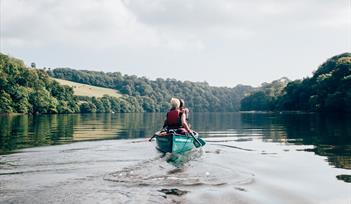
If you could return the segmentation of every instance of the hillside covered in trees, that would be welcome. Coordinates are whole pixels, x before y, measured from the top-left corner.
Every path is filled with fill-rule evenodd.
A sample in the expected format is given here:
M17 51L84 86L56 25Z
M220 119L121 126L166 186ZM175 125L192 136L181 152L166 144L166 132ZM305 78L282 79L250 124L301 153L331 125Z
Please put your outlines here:
M171 97L177 97L185 99L186 105L194 111L202 111L206 112L221 111L238 111L240 107L240 100L254 88L248 86L239 86L232 88L210 86L205 82L191 82L187 81L183 82L173 79L162 79L152 80L142 77L123 75L119 72L111 73L88 71L82 71L66 68L59 68L51 70L38 69L26 67L22 60L16 59L0 53L0 113L28 113L32 114L45 113L69 113L110 112L156 112L167 111L169 108L169 101ZM115 89L122 93L122 97L105 96L101 97L79 96L75 96L72 87L61 85L50 77L63 79L86 84Z
M282 95L283 92L286 86L290 81L289 79L284 77L280 79L272 81L271 83L264 83L258 88L249 95L242 99L241 102L241 110L244 111L256 110L259 111L273 110L274 108L275 102L280 95Z
M125 96L120 98L108 96L107 95L100 98L94 97L79 97L75 96L72 87L61 85L50 77L46 71L42 69L29 68L24 65L23 61L0 53L0 113L20 113L39 114L72 113L109 112L140 112L144 111L137 100L133 97Z
M277 111L304 111L327 112L351 112L351 53L345 53L333 57L324 62L314 73L312 77L280 84L275 81L270 84L265 84L250 95L242 99L241 104L241 110ZM277 91L269 92L270 88Z
M199 82L181 81L173 79L162 79L150 80L144 77L124 75L118 72L108 73L94 71L78 70L67 68L58 68L50 70L27 68L22 61L0 53L0 113L63 113L116 112L163 112L169 110L169 98L174 97L185 98L186 104L192 111L201 112L228 112L241 110L278 111L316 111L351 112L351 53L346 53L332 57L325 62L314 72L313 76L300 80L291 81L286 78L282 78L269 83L263 83L261 87L255 88L248 86L239 85L233 88L223 87L214 87L205 82ZM96 86L114 89L122 93L122 97L105 96L101 97L75 96L72 87L61 85L50 77Z
M78 70L67 68L57 68L52 70L48 71L49 75L56 78L97 86L115 89L127 96L136 104L138 104L138 108L146 112L158 112L167 111L169 108L169 101L171 97L176 97L184 99L187 107L196 112L212 112L235 111L239 111L240 107L240 100L251 91L254 89L248 86L239 85L233 88L221 87L214 87L205 82L193 82L187 81L183 82L175 79L163 79L159 78L155 80L150 80L144 77L124 75L118 72L108 73L94 71Z
M79 107L77 99L73 94L73 90L69 87L63 86L51 79L45 71L25 67L23 61L8 56L0 53L0 113L9 113L13 112L18 113L70 113L79 112Z

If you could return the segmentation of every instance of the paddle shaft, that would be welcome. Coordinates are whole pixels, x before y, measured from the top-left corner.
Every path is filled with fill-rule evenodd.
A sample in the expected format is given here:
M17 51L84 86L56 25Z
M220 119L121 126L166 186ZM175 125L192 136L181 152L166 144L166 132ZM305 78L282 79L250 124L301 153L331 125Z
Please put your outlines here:
M202 146L202 143L195 137L193 133L190 133L190 134L194 140L194 142L195 142L199 145L197 145L194 143L195 146L198 147Z
M149 142L151 142L153 138L157 136L155 133L149 140ZM160 132L164 131L164 128L161 129L161 130L158 131Z
M156 135L153 135L149 140L150 143L155 136L156 138Z

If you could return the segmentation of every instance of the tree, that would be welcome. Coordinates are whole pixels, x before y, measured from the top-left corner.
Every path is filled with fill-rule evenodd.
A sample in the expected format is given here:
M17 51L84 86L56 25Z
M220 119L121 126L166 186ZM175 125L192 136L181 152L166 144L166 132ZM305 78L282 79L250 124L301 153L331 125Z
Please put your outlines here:
M106 112L105 109L104 105L100 99L95 97L92 98L92 102L96 107L96 112L98 113L102 113Z
M241 110L247 111L254 110L263 111L267 111L272 109L272 97L266 95L263 91L259 91L247 97L246 97L242 100L241 101Z
M121 107L119 103L119 100L117 98L113 97L111 97L110 100L111 106L111 110L114 112L121 112Z
M0 92L0 113L9 113L13 111L13 109L11 105L12 105L12 100L9 94L5 92L2 89Z
M311 77L304 78L303 80L296 80L288 83L284 89L274 96L272 101L274 105L272 109L275 110L290 110L338 112L351 111L350 105L351 99L350 101L351 79L351 53L345 53L333 57L324 62ZM270 96L269 92L265 92L265 96L261 94L262 99L258 100L257 95L244 98L241 103L242 105L242 109L248 109L261 110L265 106L264 99L266 96ZM263 84L263 87L268 87L269 84Z
M96 112L96 106L91 102L82 102L80 105L80 109L81 113L92 113Z
M157 107L157 105L154 100L149 97L145 96L143 96L141 97L142 103L142 107L144 111L149 112L157 112L160 110Z
M104 112L111 112L111 103L109 97L106 95L102 97L101 100L102 103L104 108Z
M79 112L78 102L76 98L73 94L73 90L69 87L61 86L50 78L46 71L34 69L30 69L25 66L22 60L16 59L0 53L0 84L2 109L1 111L25 113L58 113Z
M144 77L122 75L118 72L112 73L107 73L82 70L75 70L67 68L57 68L48 72L52 77L59 78L82 83L109 88L116 89L121 93L124 94L123 99L131 103L129 107L123 105L118 106L125 111L159 111L169 109L163 104L168 104L171 97L177 97L185 99L188 108L197 111L235 111L239 110L240 104L240 100L248 93L252 91L252 87L243 85L232 88L220 87L210 87L207 82L193 82L187 81L183 82L172 79L162 79L150 80ZM143 97L147 97L149 98L144 100Z
M32 105L33 106L32 113L38 114L39 113L56 113L58 112L57 109L58 102L56 98L52 97L48 91L44 89L36 89L38 90L34 90L34 92L30 94L29 98Z

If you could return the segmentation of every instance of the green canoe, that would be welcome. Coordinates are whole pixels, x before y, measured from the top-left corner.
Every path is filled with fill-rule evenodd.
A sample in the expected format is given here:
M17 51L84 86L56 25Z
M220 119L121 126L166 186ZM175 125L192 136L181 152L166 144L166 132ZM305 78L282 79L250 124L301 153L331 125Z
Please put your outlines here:
M194 137L189 134L182 135L173 133L171 133L161 136L159 131L155 133L156 141L156 149L157 149L162 152L166 153L167 152L179 154L189 151L197 147L199 147L205 145L205 143L202 139L198 138L198 133L195 132L195 133ZM193 138L196 137L196 140Z

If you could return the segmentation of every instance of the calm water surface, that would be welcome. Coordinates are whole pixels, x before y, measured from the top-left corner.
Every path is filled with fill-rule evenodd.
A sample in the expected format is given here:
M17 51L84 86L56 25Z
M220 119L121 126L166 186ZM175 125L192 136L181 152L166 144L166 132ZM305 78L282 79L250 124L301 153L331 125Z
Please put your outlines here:
M162 155L154 149L154 142L150 143L146 139L159 129L164 119L164 114L85 114L28 116L24 115L14 116L0 116L0 172L0 203L171 203L351 203L351 120L349 116L288 113L281 114L265 113L195 113L190 116L192 126L208 142L205 147L185 155L178 155L177 163L169 162L170 155Z

